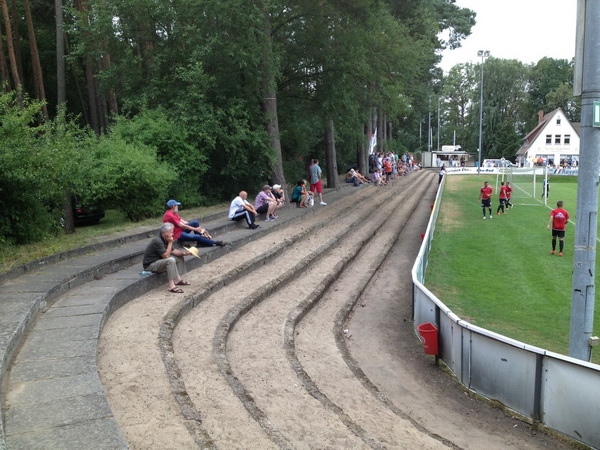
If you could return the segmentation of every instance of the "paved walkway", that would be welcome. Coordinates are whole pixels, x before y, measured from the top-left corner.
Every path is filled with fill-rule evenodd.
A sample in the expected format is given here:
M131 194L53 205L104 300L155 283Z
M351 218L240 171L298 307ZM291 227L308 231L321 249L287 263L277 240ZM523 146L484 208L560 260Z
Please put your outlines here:
M142 227L110 241L92 245L30 263L1 276L0 309L0 397L3 418L0 422L0 449L14 449L85 448L92 442L94 449L128 447L113 417L97 374L96 361L97 343L103 326L113 312L125 303L166 283L165 275L140 276L142 253L159 226L156 227ZM261 229L253 231L247 229L244 222L236 223L227 219L226 212L200 219L202 224L218 237L233 244L225 247L201 248L202 259L188 258L186 267L190 270L233 250L251 240L305 214L310 214L320 207L305 209L289 206L279 211L279 220L271 222L260 221ZM324 198L328 203L356 191L353 187L343 183L339 188L325 191Z

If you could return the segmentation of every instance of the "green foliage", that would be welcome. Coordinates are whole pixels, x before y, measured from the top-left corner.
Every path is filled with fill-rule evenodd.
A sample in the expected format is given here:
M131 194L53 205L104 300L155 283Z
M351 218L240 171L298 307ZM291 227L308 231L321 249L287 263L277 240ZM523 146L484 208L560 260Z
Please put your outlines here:
M94 182L91 186L92 197L99 200L105 206L121 209L130 220L137 221L154 216L163 209L168 196L168 188L177 180L177 173L166 163L157 161L156 151L151 147L139 143L135 145L128 143L119 136L109 135L100 137L99 142L88 150L94 153L95 165L89 168L89 176Z
M444 144L453 142L455 132L456 134L456 141L465 151L476 151L478 147L479 99L480 92L479 87L479 73L477 66L470 64L460 64L453 67L444 80L443 95L441 105L441 140Z
M113 137L122 139L126 142L135 146L155 148L157 159L172 169L170 170L176 174L175 182L168 188L169 196L178 199L186 204L191 206L200 204L201 197L199 189L208 167L206 163L207 155L202 152L202 147L196 146L197 142L190 134L185 124L169 118L166 111L162 109L156 110L147 110L128 120L124 117L118 117L110 131Z
M517 135L516 131L509 121L505 120L498 125L495 131L489 140L490 148L486 153L490 158L497 158L514 159L516 152L520 148L521 137Z
M513 159L522 139L537 123L538 111L542 110L547 113L559 107L563 109L571 121L579 121L580 101L572 96L572 64L567 61L544 58L534 65L527 65L515 60L504 60L491 57L484 62L484 76L483 95L484 99L482 144L483 158L490 157L494 158L503 157ZM455 130L458 144L468 151L476 151L478 147L479 132L480 84L481 64L459 64L451 69L444 79L440 116L442 142L450 142Z
M323 2L318 0L241 2L232 0L179 1L155 0L91 0L65 8L66 31L69 38L68 85L78 87L67 92L69 111L80 113L79 121L91 121L92 113L103 115L106 104L121 114L112 126L102 117L98 129L109 130L116 146L152 147L158 160L169 165L177 180L168 187L168 194L192 205L215 199L228 199L241 188L253 190L263 184L283 164L296 174L297 162L322 154L326 122L334 120L339 162L355 160L357 149L364 145L363 127L374 107L391 122L418 124L433 80L440 74L431 69L439 58L435 51L445 46L456 47L470 32L474 13L445 0ZM276 95L280 137L284 162L278 161L276 128L266 129L265 96ZM96 188L103 182L79 183L79 175L59 185L108 199L113 195ZM40 36L53 36L50 8L44 3L34 5L34 18L41 21ZM51 38L42 42L44 66L53 67ZM75 151L73 160L86 168L99 162ZM450 32L444 43L437 38L443 30ZM50 85L55 86L54 74L45 73ZM403 136L415 138L415 130L404 130ZM96 108L87 103L92 97L99 101ZM81 147L94 149L92 141ZM117 165L114 159L107 160L109 166Z
M165 146L169 130L164 121L157 120L159 131L154 130L146 123L147 135L142 135L139 140L129 144L118 135L103 136L99 140L88 128L79 128L73 120L59 115L55 120L42 124L36 123L42 104L25 99L21 108L14 93L1 93L0 100L0 206L6 213L0 218L0 241L12 244L22 244L40 241L59 231L63 197L73 192L85 200L106 206L120 208L130 220L138 220L155 214L162 209L170 187L177 178L177 173L166 163L157 161L156 149L143 144L140 140L153 138ZM177 135L176 130L171 130L171 137ZM133 132L141 134L141 127Z
M240 190L259 191L260 187L267 181L270 175L274 156L264 128L251 126L252 118L248 116L247 111L241 103L229 103L226 108L215 111L218 125L215 129L215 147L210 156L210 163L211 169L205 176L203 187L213 196L218 199L229 199Z
M573 100L572 91L573 69L573 63L565 59L556 59L544 57L530 67L529 92L529 110L528 131L532 129L537 122L537 112L541 110L547 113L559 106L566 112L572 110L568 106L568 102ZM548 95L552 95L554 91L562 89L563 84L570 88L571 95L564 97L559 103L555 95L553 105L548 104ZM575 121L579 121L579 116L571 117L569 114L569 120Z
M20 244L43 239L52 233L59 225L60 212L57 208L61 193L57 187L56 177L56 167L63 161L71 160L69 149L61 150L61 138L55 134L51 128L35 124L41 110L41 103L30 101L25 97L21 108L15 92L1 92L0 97L0 207L4 212L0 219L0 241L10 243Z
M581 97L573 97L573 88L571 83L563 83L551 91L546 94L546 112L552 111L557 108L561 108L565 113L570 122L579 122L581 115Z

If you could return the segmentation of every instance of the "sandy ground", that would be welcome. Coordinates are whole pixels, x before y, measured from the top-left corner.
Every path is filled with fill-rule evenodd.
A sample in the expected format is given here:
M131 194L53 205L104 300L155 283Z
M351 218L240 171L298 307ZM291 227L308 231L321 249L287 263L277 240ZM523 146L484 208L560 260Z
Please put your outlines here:
M231 448L536 448L567 448L564 444L466 394L432 358L424 355L414 332L410 314L412 294L410 271L420 243L419 234L425 230L438 179L434 173L413 174L388 187L364 187L349 197L319 209L317 213L273 232L185 275L192 284L181 297L158 289L120 308L107 323L100 341L98 357L100 376L116 418L132 449ZM175 316L173 335L165 332Z

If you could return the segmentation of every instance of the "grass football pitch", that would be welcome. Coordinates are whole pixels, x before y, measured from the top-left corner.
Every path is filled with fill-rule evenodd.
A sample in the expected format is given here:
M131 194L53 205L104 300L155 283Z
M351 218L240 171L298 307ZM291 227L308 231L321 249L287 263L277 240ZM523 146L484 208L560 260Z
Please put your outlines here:
M568 354L575 224L571 223L567 225L563 258L551 253L551 232L546 227L551 209L556 208L556 201L563 200L572 221L576 221L577 177L552 177L547 207L542 200L541 177L537 179L536 199L513 190L513 207L504 215L495 215L498 204L498 190L496 186L496 175L464 176L452 175L447 177L425 278L427 287L460 317L474 324L523 342L562 354ZM479 191L486 179L495 190L492 198L493 218L482 220L482 209L478 200ZM600 334L600 305L595 306L594 335ZM593 362L600 363L600 346L593 353Z

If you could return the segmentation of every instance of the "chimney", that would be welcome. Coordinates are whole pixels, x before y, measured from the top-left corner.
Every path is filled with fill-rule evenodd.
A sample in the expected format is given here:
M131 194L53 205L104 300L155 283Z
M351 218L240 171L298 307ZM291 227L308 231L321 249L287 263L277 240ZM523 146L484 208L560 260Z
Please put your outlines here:
M544 112L545 111L541 110L539 111L538 112L538 123L541 123L544 119Z

